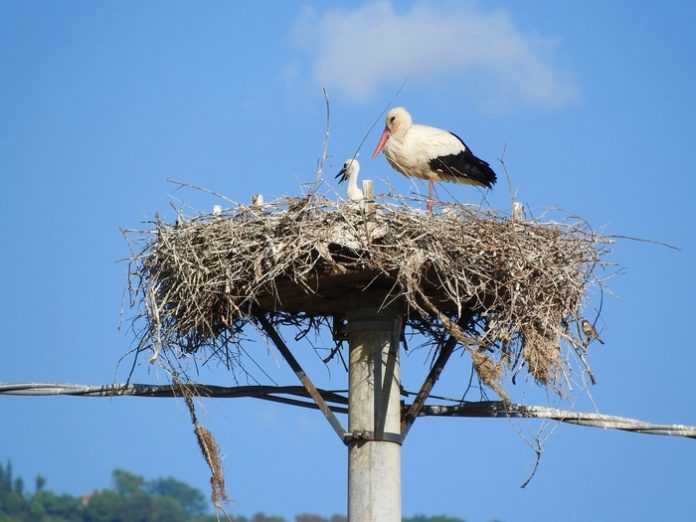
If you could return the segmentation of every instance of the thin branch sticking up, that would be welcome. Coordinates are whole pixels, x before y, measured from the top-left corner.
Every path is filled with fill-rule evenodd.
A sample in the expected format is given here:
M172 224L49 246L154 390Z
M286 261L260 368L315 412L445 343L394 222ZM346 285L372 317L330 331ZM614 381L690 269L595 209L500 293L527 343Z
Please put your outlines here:
M316 178L315 185L319 183L323 176L324 172L324 164L327 154L327 150L330 132L330 105L328 95L326 88L323 88L322 91L325 99L326 115L326 126L324 138L322 144L322 153L318 160L317 165Z

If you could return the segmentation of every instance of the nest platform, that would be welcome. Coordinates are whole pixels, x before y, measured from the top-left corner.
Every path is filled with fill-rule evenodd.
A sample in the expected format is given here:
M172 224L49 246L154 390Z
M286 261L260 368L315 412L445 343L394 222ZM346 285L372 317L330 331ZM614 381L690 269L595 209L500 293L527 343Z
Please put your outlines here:
M140 348L191 353L210 348L216 352L239 340L244 327L254 320L254 314L264 313L273 324L317 328L346 313L352 294L369 290L383 293L384 303L403 302L406 326L440 343L452 335L471 354L476 370L487 384L495 383L504 371L524 363L537 382L545 385L554 382L562 368L561 340L578 349L585 343L576 327L587 287L594 282L608 243L578 221L540 223L534 220L513 221L507 215L475 206L440 203L432 215L400 198L381 198L370 204L335 202L315 194L304 198L287 198L259 207L239 204L221 212L200 214L171 224L155 219L152 229L136 233L131 272L133 300L144 323Z

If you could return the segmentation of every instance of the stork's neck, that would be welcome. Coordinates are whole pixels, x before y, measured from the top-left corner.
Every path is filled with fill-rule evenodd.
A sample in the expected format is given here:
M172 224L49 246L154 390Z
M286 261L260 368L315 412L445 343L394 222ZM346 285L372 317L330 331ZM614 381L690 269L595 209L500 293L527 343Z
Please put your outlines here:
M347 195L349 200L357 201L363 199L363 195L362 190L358 187L357 180L358 176L356 171L354 169L349 176L347 191Z
M358 176L358 174L354 168L349 175L348 186L349 189L353 189L358 188L357 180Z

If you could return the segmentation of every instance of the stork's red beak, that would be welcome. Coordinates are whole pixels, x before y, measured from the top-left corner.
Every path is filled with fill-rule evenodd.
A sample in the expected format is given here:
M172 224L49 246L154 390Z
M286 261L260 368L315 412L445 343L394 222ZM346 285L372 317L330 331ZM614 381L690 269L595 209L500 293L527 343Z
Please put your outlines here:
M390 136L390 130L386 126L382 134L375 150L373 154L371 159L373 160L376 158L383 148Z

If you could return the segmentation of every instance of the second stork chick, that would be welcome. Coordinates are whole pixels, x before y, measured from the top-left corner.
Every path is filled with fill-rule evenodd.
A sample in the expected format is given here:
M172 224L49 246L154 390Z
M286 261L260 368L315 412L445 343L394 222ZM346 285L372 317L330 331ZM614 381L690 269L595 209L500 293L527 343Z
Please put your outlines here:
M349 182L346 191L347 199L354 202L363 201L363 191L359 188L357 183L360 166L358 160L354 158L346 160L342 168L336 176L339 180L339 183L345 181Z

